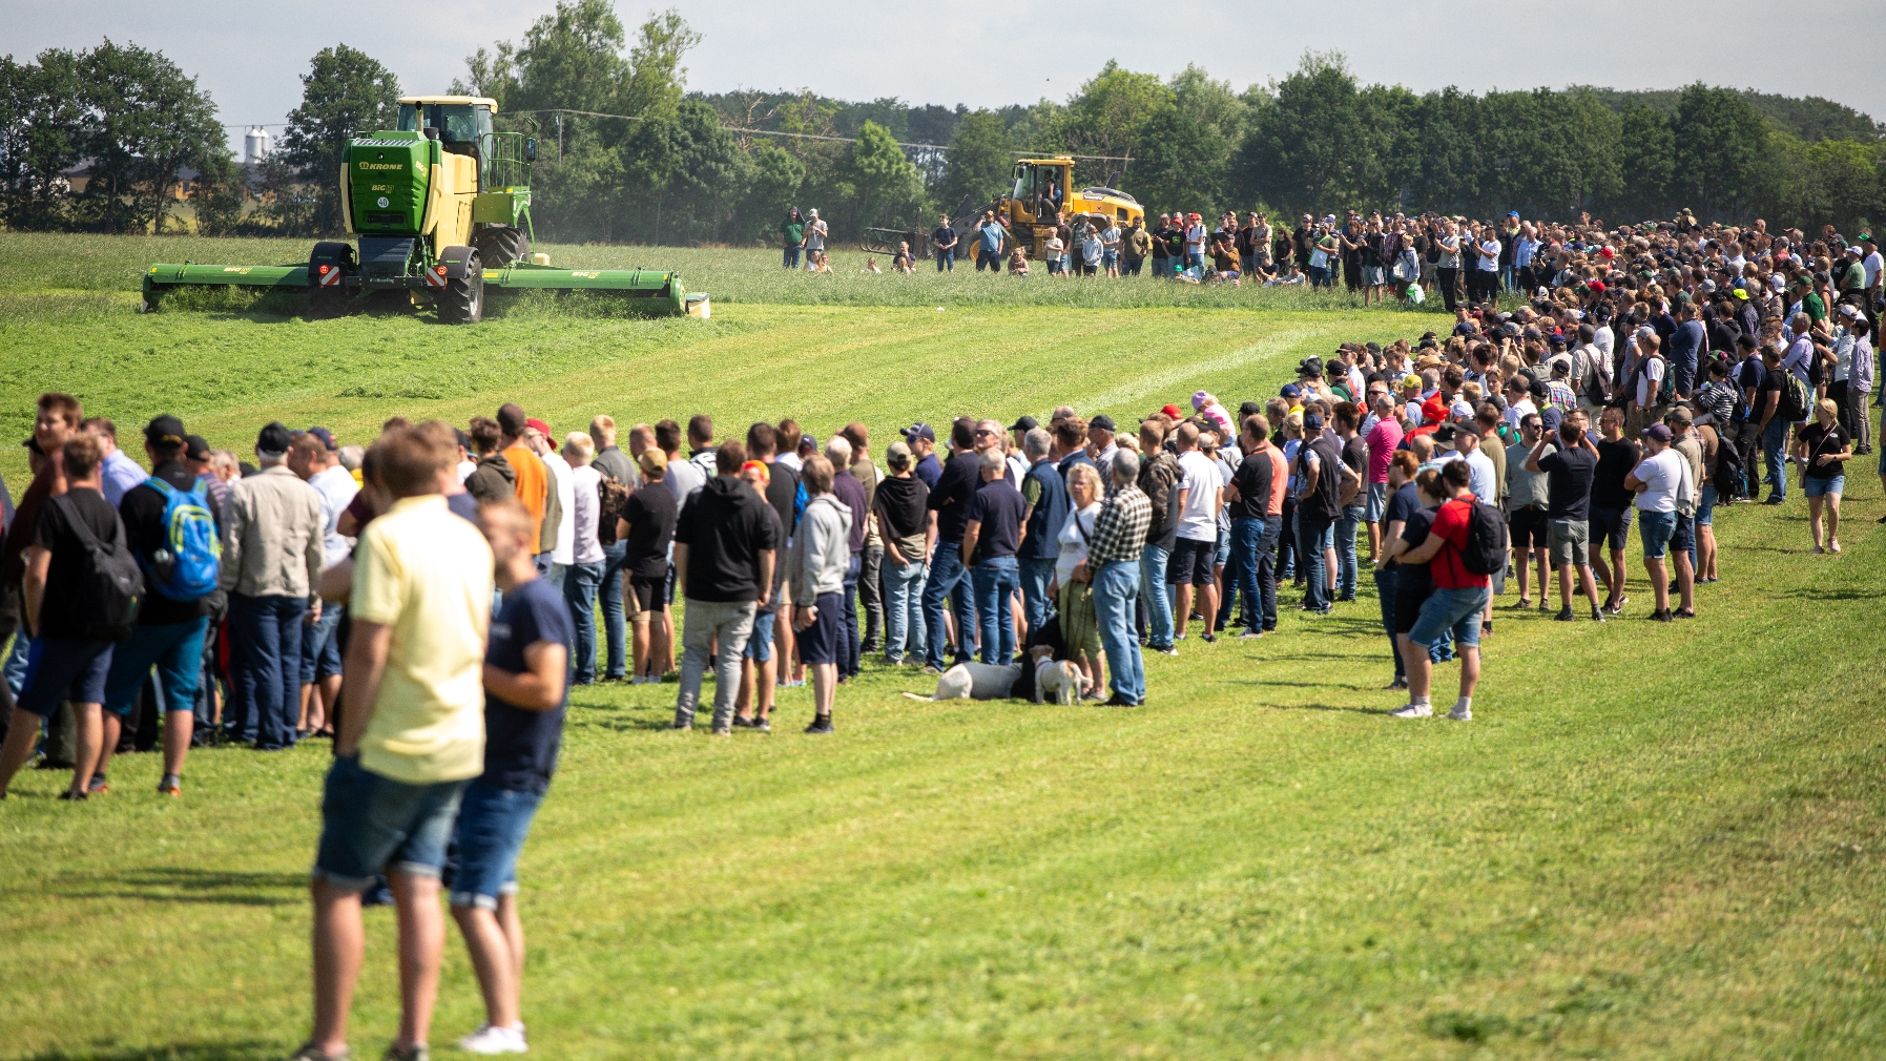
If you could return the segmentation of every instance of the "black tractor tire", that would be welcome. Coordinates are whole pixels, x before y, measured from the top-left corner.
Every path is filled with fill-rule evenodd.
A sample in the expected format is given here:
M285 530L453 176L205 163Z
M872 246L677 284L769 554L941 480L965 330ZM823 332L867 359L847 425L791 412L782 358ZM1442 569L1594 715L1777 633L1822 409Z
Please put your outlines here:
M462 278L448 280L445 287L435 296L440 320L447 324L476 324L481 321L484 304L484 285L480 256L474 251Z
M517 262L529 260L529 238L523 230L510 226L488 225L474 233L472 242L482 262L492 269L503 269Z

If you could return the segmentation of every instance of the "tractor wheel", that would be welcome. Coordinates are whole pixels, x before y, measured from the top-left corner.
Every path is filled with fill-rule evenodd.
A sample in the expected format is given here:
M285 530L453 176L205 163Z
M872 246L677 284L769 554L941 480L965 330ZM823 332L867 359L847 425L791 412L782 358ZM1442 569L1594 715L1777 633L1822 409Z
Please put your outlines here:
M503 269L517 262L529 259L529 238L520 228L492 225L479 229L473 236L473 246L477 249L481 261L496 269Z
M446 286L436 297L440 321L447 324L476 324L481 320L484 302L484 285L479 255L475 251L467 265L466 275L462 278L448 280Z

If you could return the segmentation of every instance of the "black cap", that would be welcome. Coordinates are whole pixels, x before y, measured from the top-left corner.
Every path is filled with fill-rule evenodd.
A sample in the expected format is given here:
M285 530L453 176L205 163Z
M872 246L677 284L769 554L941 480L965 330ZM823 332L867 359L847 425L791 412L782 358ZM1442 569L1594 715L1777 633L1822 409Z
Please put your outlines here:
M258 456L280 456L286 453L290 446L292 439L290 431L278 421L269 423L258 434L255 448Z
M1010 427L1009 430L1026 432L1034 429L1039 426L1038 421L1031 416L1023 415L1016 420Z
M1101 413L1091 418L1088 423L1089 429L1098 429L1112 432L1116 430L1115 423L1107 414Z
M339 449L334 435L327 427L315 426L307 429L305 434L312 436L321 442L326 452L334 452Z
M185 443L185 428L180 419L172 415L165 414L153 418L147 425L144 432L146 442L154 448L173 449Z
M191 434L185 437L185 452L188 459L196 461L207 461L211 455L211 449L206 439L199 435Z

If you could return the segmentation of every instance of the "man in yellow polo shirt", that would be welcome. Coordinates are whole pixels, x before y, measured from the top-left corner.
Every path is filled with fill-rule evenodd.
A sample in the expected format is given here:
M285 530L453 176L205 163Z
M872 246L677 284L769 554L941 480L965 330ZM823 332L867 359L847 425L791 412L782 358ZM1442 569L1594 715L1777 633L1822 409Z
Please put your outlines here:
M413 971L403 990L401 1029L387 1057L424 1057L439 972L444 928L439 902L441 870L463 788L483 770L484 729L482 671L493 589L493 556L480 530L449 510L439 490L457 457L416 429L390 431L374 446L377 475L394 503L361 534L349 607L352 628L344 662L344 707L323 795L323 828L313 872L315 1016L312 1038L295 1057L315 1060L347 1057L347 1018L364 949L360 894L382 871L388 875L398 907L400 968Z

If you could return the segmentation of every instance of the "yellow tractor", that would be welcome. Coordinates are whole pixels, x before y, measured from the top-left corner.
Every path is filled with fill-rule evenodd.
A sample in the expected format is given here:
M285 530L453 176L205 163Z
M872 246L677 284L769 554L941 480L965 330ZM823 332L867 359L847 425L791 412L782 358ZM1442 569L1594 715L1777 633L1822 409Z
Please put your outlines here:
M1051 158L1021 159L1015 164L1013 185L1007 198L997 200L992 208L1005 213L1007 227L1016 240L1028 249L1030 260L1041 260L1046 242L1055 232L1057 210L1070 225L1079 215L1110 220L1123 229L1135 222L1144 225L1144 209L1134 197L1115 189L1099 186L1076 188L1073 179L1073 159L1065 155ZM969 221L971 229L979 218Z

